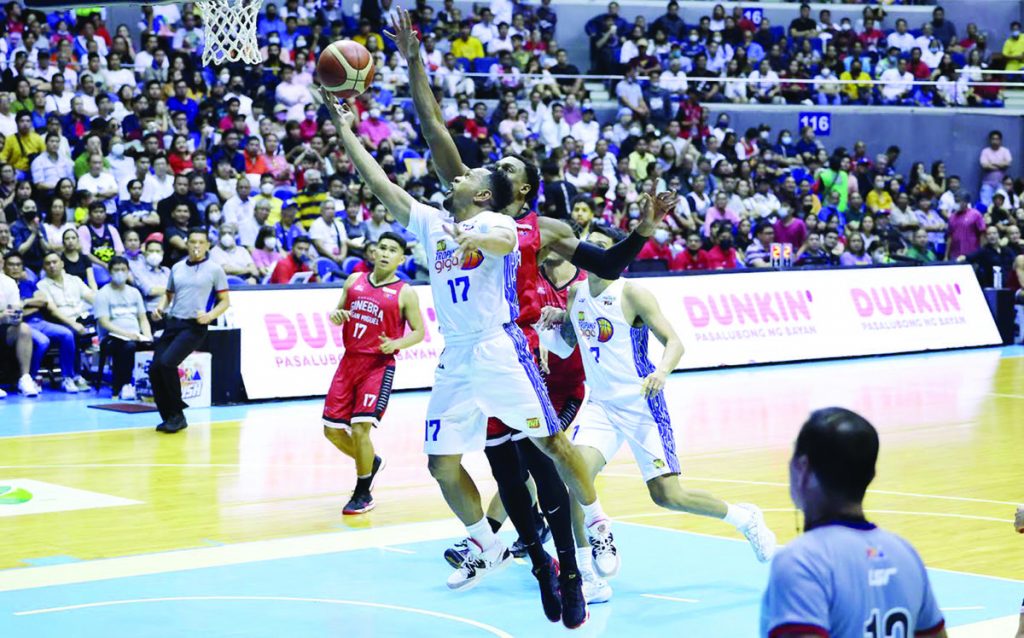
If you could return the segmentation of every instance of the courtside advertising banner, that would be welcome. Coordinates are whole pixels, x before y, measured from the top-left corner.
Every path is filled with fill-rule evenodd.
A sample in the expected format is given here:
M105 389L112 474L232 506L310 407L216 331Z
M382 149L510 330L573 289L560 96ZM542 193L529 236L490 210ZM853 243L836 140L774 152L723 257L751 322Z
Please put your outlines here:
M343 354L342 327L334 325L329 319L330 312L337 306L342 291L338 288L291 288L231 291L231 302L235 326L241 329L241 368L248 399L325 395ZM435 366L443 348L429 286L415 286L426 325L426 335L423 343L397 354L393 389L425 388L432 386Z
M653 292L686 348L678 369L686 369L907 352L1000 344L1000 337L972 268L968 265L799 271L640 279L632 280ZM662 351L651 335L651 358L656 362Z
M685 352L678 369L688 369L933 350L999 344L999 334L970 265L950 266L797 271L638 278L630 281L651 291L684 344ZM324 395L343 353L342 332L327 319L341 294L339 288L291 288L231 291L234 321L241 330L241 366L247 392L250 399ZM394 389L429 388L444 341L439 333L429 286L416 286L428 331L423 343L398 355ZM662 349L651 334L651 357L656 364Z

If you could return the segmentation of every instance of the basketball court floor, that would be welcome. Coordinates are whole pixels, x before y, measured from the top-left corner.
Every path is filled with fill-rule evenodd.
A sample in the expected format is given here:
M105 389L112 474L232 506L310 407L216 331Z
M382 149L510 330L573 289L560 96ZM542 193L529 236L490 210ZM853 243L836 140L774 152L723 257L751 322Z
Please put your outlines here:
M318 401L279 402L189 411L190 429L174 437L155 433L156 414L118 414L85 408L93 401L54 395L46 400L6 399L0 411L0 636L425 636L554 636L566 630L545 621L527 565L506 570L468 593L448 592L442 550L464 532L446 509L421 452L426 392L397 393L375 443L389 462L376 490L377 510L358 518L339 515L353 483L352 464L322 438ZM837 404L863 412L881 431L879 472L866 503L870 519L907 537L922 553L953 636L1012 636L1024 591L1024 538L1011 530L1014 508L1024 497L1020 447L1024 441L1024 347L677 374L666 388L686 481L733 501L761 505L782 543L794 538L798 522L787 493L787 460L801 420L814 408ZM612 603L591 607L591 619L577 634L617 636L635 633L736 637L757 635L760 600L768 572L729 525L660 510L650 502L631 457L620 453L598 481L604 507L614 518L623 564ZM466 460L487 498L495 491L481 453Z

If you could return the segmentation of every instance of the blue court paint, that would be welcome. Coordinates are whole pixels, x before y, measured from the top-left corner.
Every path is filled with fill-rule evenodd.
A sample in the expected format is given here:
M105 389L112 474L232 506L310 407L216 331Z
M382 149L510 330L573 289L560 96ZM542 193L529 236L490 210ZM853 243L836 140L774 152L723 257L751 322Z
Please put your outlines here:
M489 636L488 630L451 620L398 609L291 600L198 600L145 602L18 616L16 612L101 602L177 597L259 596L273 598L338 600L416 609L454 616L489 625L512 636L562 636L564 628L548 623L541 612L535 583L527 567L515 565L468 592L450 592L443 583L449 572L441 556L447 542L425 542L396 546L416 553L406 554L370 549L0 593L0 635L40 637L134 635L153 637L192 635L277 637L334 636ZM591 619L575 636L635 635L640 627L645 635L757 636L760 601L769 568L756 562L747 543L623 523L615 530L624 561L612 602L591 607ZM947 613L947 625L956 626L1015 613L1024 583L949 572L931 571L936 592L942 607L984 607ZM691 603L646 597L642 594L697 600Z

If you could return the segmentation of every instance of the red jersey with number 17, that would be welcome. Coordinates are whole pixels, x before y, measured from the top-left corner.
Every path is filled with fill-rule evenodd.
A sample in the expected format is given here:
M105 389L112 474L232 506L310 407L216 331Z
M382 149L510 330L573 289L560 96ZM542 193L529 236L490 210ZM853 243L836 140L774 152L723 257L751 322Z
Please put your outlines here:
M370 280L370 273L360 273L347 292L345 309L349 311L351 317L343 326L343 335L346 353L371 354L380 355L380 336L384 335L390 339L398 339L405 334L405 322L399 306L399 297L401 290L406 284L400 280L380 286L375 286Z
M540 279L537 257L541 247L541 239L536 212L532 212L515 219L521 261L517 270L517 295L519 302L519 314L516 322L524 331L530 340L531 346L536 347L534 340L530 335L533 331L533 326L540 318L541 307L538 291Z

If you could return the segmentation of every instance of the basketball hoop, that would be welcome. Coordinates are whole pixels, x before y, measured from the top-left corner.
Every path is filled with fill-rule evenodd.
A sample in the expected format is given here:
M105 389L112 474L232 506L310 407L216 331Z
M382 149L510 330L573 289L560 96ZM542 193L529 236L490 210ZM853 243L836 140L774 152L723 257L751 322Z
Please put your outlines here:
M258 64L263 62L257 39L257 17L262 5L262 0L197 0L196 5L202 13L205 27L205 42L202 59L206 66L240 61L250 64Z

